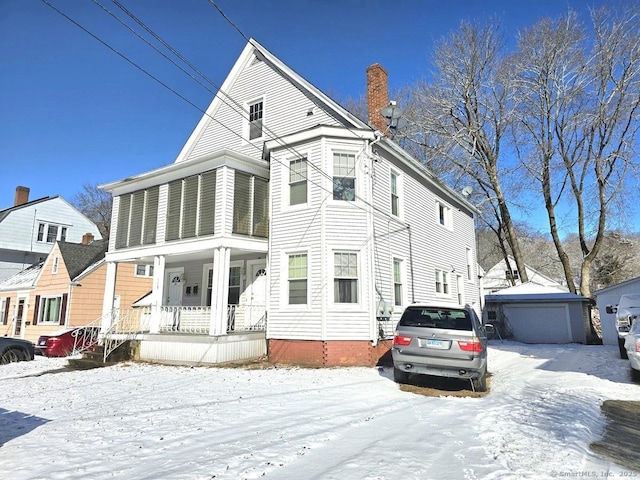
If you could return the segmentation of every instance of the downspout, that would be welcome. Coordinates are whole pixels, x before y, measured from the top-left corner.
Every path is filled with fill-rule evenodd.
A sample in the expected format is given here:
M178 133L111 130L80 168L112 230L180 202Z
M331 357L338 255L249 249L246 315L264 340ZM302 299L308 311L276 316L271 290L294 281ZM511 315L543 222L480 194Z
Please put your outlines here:
M374 171L375 167L377 153L374 149L375 145L380 142L383 137L382 133L376 130L373 134L377 137L368 145L368 156L370 160L370 177L371 181L370 196L370 200L368 209L368 213L371 229L371 244L370 249L371 253L370 258L370 278L374 286L374 294L370 303L373 313L373 327L371 333L372 338L371 343L372 346L377 346L379 339L379 332L377 320L378 300L375 295L382 297L381 293L378 287L377 282L375 269L376 257L375 259L376 251L375 244L376 240L375 235L375 228L373 215L374 189L375 184L374 179L375 175Z

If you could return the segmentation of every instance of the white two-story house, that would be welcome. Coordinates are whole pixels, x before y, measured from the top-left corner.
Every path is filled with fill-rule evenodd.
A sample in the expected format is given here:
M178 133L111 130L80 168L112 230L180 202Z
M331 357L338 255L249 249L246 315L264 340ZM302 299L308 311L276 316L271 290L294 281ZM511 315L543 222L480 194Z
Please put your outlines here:
M371 365L390 349L392 330L405 306L414 302L435 302L453 305L471 304L479 308L474 221L475 209L460 195L445 186L385 135L387 128L380 111L389 104L385 70L376 64L367 71L370 125L355 117L251 39L173 164L101 186L114 196L112 235L106 259L109 264L104 302L103 332L107 332L125 314L112 315L116 271L120 263L147 264L153 271L153 291L138 304L146 320L136 322L142 360L176 363L214 363L266 355L274 362L320 365Z

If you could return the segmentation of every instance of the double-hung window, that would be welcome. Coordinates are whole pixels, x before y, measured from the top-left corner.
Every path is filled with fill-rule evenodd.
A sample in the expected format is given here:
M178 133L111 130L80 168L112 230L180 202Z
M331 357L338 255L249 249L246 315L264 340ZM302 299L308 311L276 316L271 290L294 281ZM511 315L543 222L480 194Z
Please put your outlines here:
M402 305L403 296L402 279L402 261L398 259L393 259L393 273L394 295L394 305L398 306Z
M45 223L39 223L38 226L37 241L40 242L51 243L55 243L58 238L58 234L59 230L61 231L60 240L65 242L67 233L67 227L59 227L58 225Z
M137 264L135 266L135 277L143 277L152 278L153 276L153 265Z
M447 271L436 269L435 272L435 289L437 294L445 295L449 295L450 291L449 277L449 273Z
M400 215L400 209L399 186L399 177L397 173L391 171L390 180L391 202L391 214L397 217Z
M355 154L334 152L333 157L333 200L355 201L356 191L355 185L356 181L355 158Z
M257 139L263 136L263 101L259 100L248 105L249 113L249 140Z
M307 304L308 300L307 299L308 276L307 269L307 254L293 254L288 256L288 279L289 285L288 304Z
M53 324L64 324L63 311L63 296L36 296L36 323Z
M300 159L296 159L289 162L289 204L293 206L307 203L307 158L302 158Z
M357 253L341 251L342 252L334 252L334 303L358 303L358 270Z
M451 208L444 204L440 202L436 202L436 210L437 220L439 224L446 228L450 230L452 229L452 215Z

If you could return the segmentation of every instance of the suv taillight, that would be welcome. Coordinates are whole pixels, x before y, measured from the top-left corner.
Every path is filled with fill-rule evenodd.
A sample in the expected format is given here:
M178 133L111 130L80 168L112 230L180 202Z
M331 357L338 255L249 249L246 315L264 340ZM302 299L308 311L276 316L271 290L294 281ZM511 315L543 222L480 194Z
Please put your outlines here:
M408 336L396 335L394 337L394 345L398 345L403 346L409 345L411 343L412 337Z
M482 352L482 344L478 341L462 341L458 341L459 348L463 351L469 352L480 353Z

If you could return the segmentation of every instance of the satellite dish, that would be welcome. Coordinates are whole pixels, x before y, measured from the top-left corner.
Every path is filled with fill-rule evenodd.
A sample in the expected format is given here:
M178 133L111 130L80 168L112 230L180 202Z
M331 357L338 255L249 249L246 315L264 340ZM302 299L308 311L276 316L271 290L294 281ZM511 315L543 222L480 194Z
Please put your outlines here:
M389 105L381 110L381 115L387 119L387 124L389 128L396 129L401 128L405 126L407 122L406 119L402 118L401 117L403 113L402 109L398 107L396 101L390 101Z
M473 192L473 188L471 186L467 186L463 188L461 193L466 197L467 197Z

